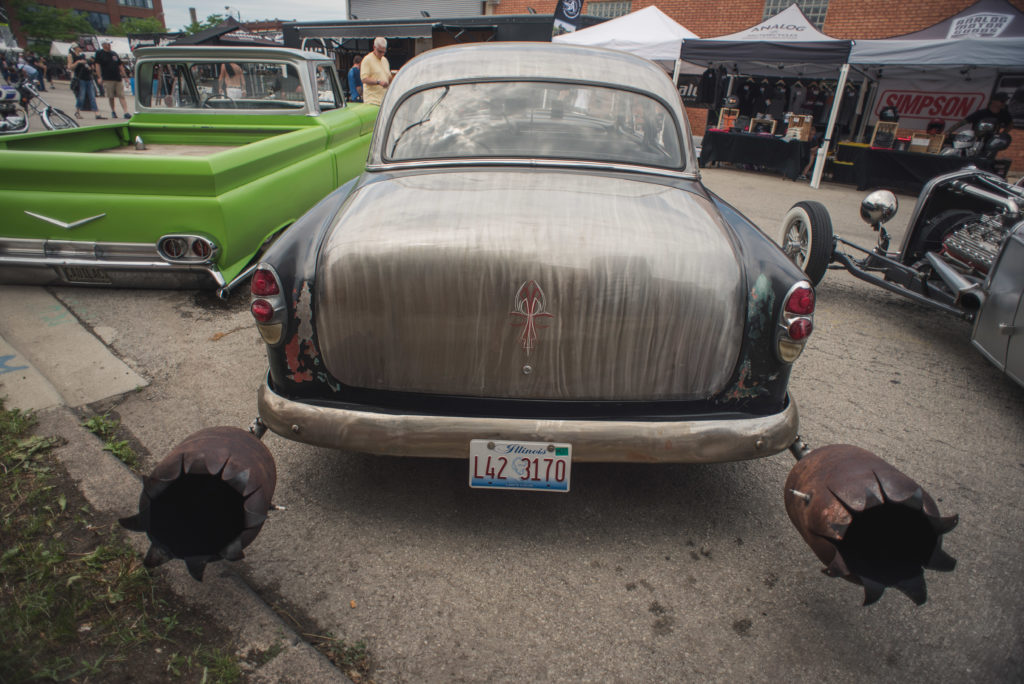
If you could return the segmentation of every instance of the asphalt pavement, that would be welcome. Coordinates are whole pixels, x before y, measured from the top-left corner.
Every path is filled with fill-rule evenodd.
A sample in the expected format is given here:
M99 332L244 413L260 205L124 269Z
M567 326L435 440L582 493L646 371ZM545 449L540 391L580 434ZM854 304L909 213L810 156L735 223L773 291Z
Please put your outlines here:
M1013 682L1024 680L1024 511L1024 390L1005 378L970 347L970 326L855 280L843 271L829 271L819 289L814 335L794 370L791 389L801 413L801 432L812 446L849 442L876 452L915 478L937 498L943 513L962 516L944 546L960 563L953 574L928 573L930 601L920 608L892 589L876 605L863 609L861 588L820 574L820 565L790 526L782 504L782 485L793 460L787 452L750 462L702 466L577 463L569 495L468 490L464 460L405 459L322 450L269 435L264 440L277 459L279 506L240 562L211 565L203 585L194 584L178 561L159 568L185 599L208 605L238 630L240 652L251 644L261 651L287 633L291 650L256 674L266 681L323 681L338 676L280 615L368 646L375 682L668 681L757 682L795 677L812 681ZM242 291L222 303L212 293L0 286L0 394L40 409L44 427L71 440L58 454L96 507L119 516L132 514L140 489L139 481L77 425L78 415L113 410L151 467L190 432L214 425L246 426L256 415L255 397L267 363ZM827 183L817 190L767 174L710 168L704 181L771 234L790 205L805 198L825 203L841 235L870 247L875 237L857 216L861 192ZM914 200L901 195L902 210L889 227L897 246ZM67 369L67 360L98 368L86 380Z

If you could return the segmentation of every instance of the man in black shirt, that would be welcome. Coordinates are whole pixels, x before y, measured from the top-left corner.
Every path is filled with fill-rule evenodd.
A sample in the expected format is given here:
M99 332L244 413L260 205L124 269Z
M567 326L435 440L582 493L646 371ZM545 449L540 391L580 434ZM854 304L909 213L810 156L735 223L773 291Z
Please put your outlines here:
M103 40L102 49L96 52L94 59L97 75L98 84L105 88L111 111L111 117L117 118L115 107L115 98L119 99L122 107L124 119L130 118L123 83L127 76L123 63L118 54L111 49L111 44L109 40Z
M1007 109L1008 96L1004 93L995 93L991 98L987 108L976 111L952 126L948 132L952 132L966 124L973 126L979 121L986 119L994 119L997 124L997 131L1009 133L1013 125L1013 120Z

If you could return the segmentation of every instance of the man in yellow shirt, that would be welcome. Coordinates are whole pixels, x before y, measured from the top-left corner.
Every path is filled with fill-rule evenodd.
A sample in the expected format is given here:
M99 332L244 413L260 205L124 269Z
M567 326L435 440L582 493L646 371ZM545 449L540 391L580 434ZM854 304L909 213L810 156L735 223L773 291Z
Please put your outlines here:
M363 85L363 101L368 104L380 105L382 101L385 91L389 84L392 76L389 63L385 55L387 47L387 41L382 36L374 39L372 52L363 58L360 67L360 74Z

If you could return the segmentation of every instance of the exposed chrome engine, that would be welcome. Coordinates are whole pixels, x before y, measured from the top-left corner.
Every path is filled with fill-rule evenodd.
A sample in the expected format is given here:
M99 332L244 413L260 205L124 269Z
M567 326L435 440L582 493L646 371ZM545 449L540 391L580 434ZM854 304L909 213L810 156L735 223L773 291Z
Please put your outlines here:
M994 215L980 215L967 221L943 241L943 254L948 257L983 274L987 274L995 262L1003 242L1009 234L1009 226L1005 226L1000 216Z
M972 178L960 178L949 183L948 188L959 194L967 195L990 204L992 209L967 218L943 239L942 256L948 261L982 276L987 275L997 259L1003 244L1024 213L1021 208L1024 204L1024 193L1020 189L990 175L979 175Z

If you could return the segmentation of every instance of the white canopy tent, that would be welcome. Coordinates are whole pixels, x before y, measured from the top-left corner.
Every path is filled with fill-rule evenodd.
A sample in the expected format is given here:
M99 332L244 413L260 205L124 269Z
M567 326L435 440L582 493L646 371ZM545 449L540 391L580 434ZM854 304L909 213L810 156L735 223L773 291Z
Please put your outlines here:
M67 57L70 53L71 47L74 43L58 41L52 41L50 48L49 56Z
M679 57L683 40L699 37L669 17L654 5L587 28L553 37L552 42L608 48L628 52L653 61L674 63Z

